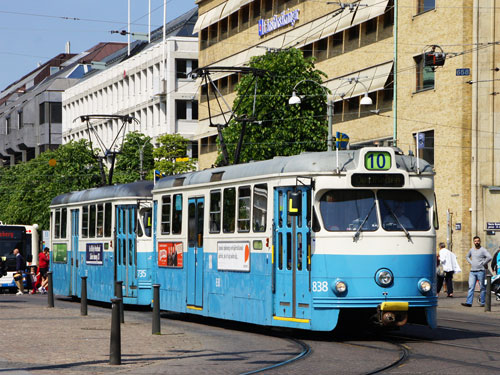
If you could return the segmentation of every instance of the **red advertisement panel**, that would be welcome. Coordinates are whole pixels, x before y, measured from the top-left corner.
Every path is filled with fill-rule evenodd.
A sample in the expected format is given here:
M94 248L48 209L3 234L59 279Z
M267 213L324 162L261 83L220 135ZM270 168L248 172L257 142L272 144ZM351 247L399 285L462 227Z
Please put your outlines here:
M183 267L183 246L182 242L158 242L158 265L165 267Z

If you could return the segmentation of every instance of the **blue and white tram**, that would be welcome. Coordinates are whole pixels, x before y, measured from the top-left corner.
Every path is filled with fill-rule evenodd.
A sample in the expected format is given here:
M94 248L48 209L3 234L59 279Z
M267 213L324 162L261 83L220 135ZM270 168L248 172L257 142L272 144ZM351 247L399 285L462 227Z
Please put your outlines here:
M81 276L87 276L87 297L92 300L108 302L115 296L115 281L123 281L122 290L124 303L129 304L150 305L152 296L152 251L153 247L152 226L152 193L153 183L149 181L139 181L134 183L103 187L64 194L53 199L51 203L51 240L53 251L51 266L55 294L81 297Z
M159 181L153 189L153 235L155 239L153 282L160 284L160 301L162 309L265 325L329 331L337 326L341 313L374 319L384 325L404 325L407 321L435 327L436 321L435 264L435 226L437 222L433 184L434 174L430 165L391 148L365 148L360 150L303 154L167 177Z

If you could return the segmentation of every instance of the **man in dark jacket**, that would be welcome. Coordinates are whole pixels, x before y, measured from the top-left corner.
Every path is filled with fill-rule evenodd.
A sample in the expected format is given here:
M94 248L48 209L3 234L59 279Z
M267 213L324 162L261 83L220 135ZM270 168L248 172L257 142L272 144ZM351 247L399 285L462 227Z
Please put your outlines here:
M14 274L14 279L18 288L17 296L18 295L23 295L24 293L23 275L25 266L24 263L24 259L17 248L12 251L16 258L16 271Z

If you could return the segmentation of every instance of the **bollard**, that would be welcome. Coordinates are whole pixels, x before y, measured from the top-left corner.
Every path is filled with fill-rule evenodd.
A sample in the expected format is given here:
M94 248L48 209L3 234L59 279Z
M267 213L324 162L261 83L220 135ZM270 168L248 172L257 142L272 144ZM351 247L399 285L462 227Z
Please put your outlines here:
M111 333L110 338L110 358L109 365L121 365L121 348L120 315L120 305L121 299L115 298L111 299L112 305Z
M487 283L486 288L486 292L485 307L484 311L487 312L491 311L491 280L492 276L491 275L487 275L486 277Z
M152 334L162 335L161 334L160 313L160 304L159 291L160 285L158 284L154 284L153 287L153 309L152 330Z
M50 272L47 272L48 280L48 306L49 308L53 308L54 307L54 303L53 284L53 278L52 271L48 271Z
M116 298L120 299L120 322L123 323L124 323L124 316L123 297L123 293L122 289L123 281L116 281L115 284L115 294Z
M81 286L81 316L86 316L88 315L87 302L87 276L82 276L81 279L82 279Z

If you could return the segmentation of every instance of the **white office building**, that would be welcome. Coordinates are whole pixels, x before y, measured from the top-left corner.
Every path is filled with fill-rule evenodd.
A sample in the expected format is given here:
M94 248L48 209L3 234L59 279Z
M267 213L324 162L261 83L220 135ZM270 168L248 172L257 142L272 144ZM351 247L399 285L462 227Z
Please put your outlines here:
M132 115L137 121L127 124L119 134L122 124L120 120L97 120L90 122L96 134L108 148L117 136L117 145L121 144L122 137L129 131L138 131L152 137L153 141L160 135L177 133L189 139L195 134L198 120L197 86L195 80L190 78L189 73L197 67L198 43L197 35L193 37L192 31L197 18L197 8L168 23L166 27L166 37L164 42L162 27L152 32L151 43L138 41L131 44L129 56L127 47L111 56L100 66L101 70L92 72L78 84L63 92L63 144L72 140L89 139L87 123L80 120L81 116L98 114L105 115ZM196 146L192 153L197 156ZM92 136L93 143L97 140Z

